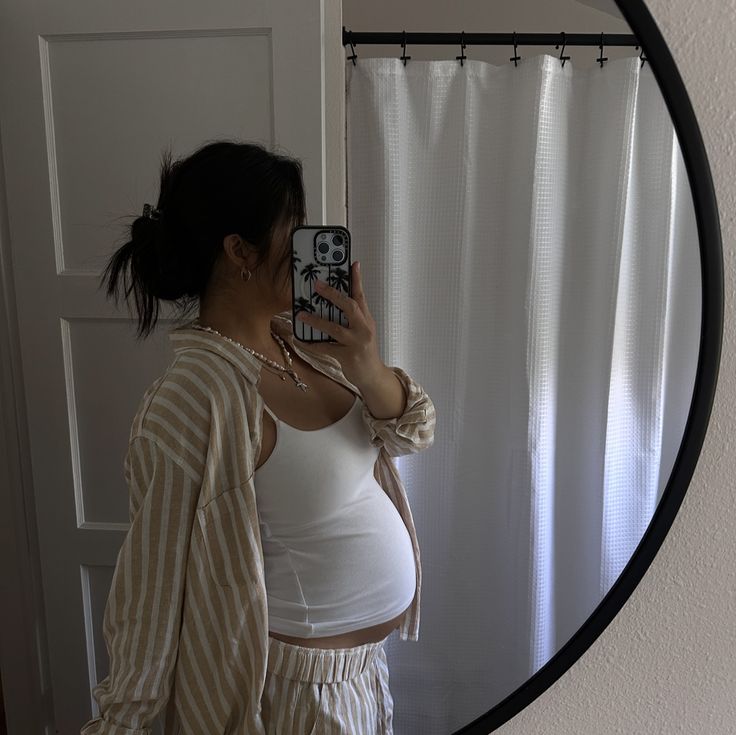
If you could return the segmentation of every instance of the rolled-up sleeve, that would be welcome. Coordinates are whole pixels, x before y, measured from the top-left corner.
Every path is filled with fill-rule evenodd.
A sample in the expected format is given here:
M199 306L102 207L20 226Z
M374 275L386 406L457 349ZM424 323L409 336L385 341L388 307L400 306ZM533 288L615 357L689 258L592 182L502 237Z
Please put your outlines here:
M119 552L103 619L103 635L109 657L109 673L91 692L99 707L99 715L82 726L80 735L151 735L153 721L167 703L171 692L178 650L189 546L201 484L196 481L179 461L153 437L139 435L131 440L125 462L125 475L130 491L130 527Z
M400 416L388 419L374 418L364 402L362 407L363 418L369 429L371 445L385 448L390 457L396 457L419 452L433 445L436 419L434 404L423 387L399 366L388 366L397 375L406 395L406 408Z

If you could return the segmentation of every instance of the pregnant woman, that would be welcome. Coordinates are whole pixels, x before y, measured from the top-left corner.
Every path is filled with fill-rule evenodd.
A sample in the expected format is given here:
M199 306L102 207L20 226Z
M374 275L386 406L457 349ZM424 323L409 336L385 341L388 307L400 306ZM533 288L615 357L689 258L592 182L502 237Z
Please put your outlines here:
M324 284L316 290L346 314L347 328L309 314L303 322L332 336L336 343L309 344L296 341L291 319L292 277L290 235L306 219L300 162L254 144L223 141L210 143L176 164L164 160L157 208L148 206L133 224L130 242L117 251L109 265L108 295L116 293L120 274L130 265L137 308L140 334L150 333L158 315L158 299L199 306L198 317L169 334L176 359L145 392L132 424L124 471L130 487L131 526L120 552L105 612L104 635L110 659L110 674L92 690L101 714L83 725L82 735L147 731L159 711L164 715L164 734L185 733L254 735L329 733L391 734L393 708L384 642L399 627L402 640L418 640L421 575L417 538L405 492L391 458L420 451L432 445L436 413L428 394L404 369L383 365L357 267L352 266L352 297Z

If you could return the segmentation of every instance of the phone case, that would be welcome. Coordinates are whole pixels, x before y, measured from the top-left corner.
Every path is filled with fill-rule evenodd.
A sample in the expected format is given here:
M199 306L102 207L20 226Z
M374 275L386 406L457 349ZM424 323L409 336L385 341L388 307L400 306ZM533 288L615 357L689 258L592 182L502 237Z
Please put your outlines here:
M318 279L352 297L351 268L351 244L350 233L345 227L337 225L299 226L292 233L292 319L295 338L305 342L337 342L332 336L295 318L300 311L309 312L319 317L347 327L349 322L343 311L331 301L314 290L314 283Z

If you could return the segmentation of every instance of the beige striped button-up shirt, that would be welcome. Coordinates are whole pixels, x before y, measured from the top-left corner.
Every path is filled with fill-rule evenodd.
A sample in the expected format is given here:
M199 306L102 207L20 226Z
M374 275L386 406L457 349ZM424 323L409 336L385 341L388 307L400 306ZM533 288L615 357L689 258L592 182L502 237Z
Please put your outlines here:
M265 735L259 704L265 683L268 646L268 620L263 558L254 482L255 463L261 448L263 400L257 390L262 362L232 342L187 324L168 333L176 356L165 372L146 390L132 424L124 469L130 493L129 513L131 525L119 553L104 614L103 633L110 660L109 675L91 690L101 714L82 725L81 735L150 735L155 718L165 707L165 735ZM406 407L401 417L375 419L363 402L362 413L373 446L381 448L374 470L376 479L392 501L410 533L415 559L417 592L400 626L400 640L419 640L421 569L417 537L405 490L392 458L421 451L433 445L436 409L426 391L401 368L392 366L406 393ZM272 318L272 327L301 359L362 397L359 388L345 379L337 359L313 351L294 338L290 311Z

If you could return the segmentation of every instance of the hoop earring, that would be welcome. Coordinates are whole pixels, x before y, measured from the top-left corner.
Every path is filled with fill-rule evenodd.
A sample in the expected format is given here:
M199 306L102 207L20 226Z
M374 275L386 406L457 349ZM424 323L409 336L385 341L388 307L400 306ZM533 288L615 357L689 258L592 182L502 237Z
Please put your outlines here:
M247 269L241 269L240 273L241 279L245 282L249 281L251 277L252 274L250 270L246 268ZM248 276L246 279L244 276L244 270L248 270Z

